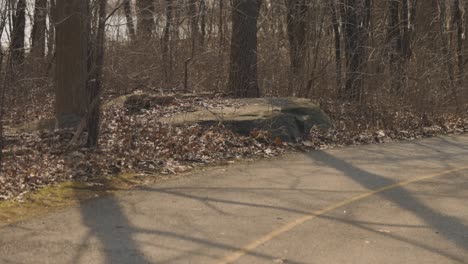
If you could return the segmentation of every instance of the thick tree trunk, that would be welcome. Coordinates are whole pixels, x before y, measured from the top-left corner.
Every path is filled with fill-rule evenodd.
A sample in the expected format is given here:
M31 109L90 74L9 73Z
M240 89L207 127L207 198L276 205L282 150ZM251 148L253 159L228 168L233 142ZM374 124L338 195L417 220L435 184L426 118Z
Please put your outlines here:
M240 98L249 97L258 97L260 94L257 78L257 25L261 4L261 0L233 0L232 15L232 26L230 74L228 86L230 90L235 96Z
M124 6L124 11L126 19L127 28L128 30L129 38L132 42L136 40L136 34L135 27L132 14L131 0L124 0L123 4Z
M306 47L306 29L307 23L306 19L307 7L305 0L286 0L287 10L287 22L288 38L290 46L290 66L293 73L297 73L303 67L304 61L304 51Z
M304 64L304 60L306 52L306 41L307 21L306 16L308 8L306 0L286 0L287 12L287 29L290 48L290 71L291 75L290 88L290 92L295 90L302 91L303 85L302 81L303 77Z
M89 96L88 97L88 109L89 113L88 120L88 134L87 143L88 147L94 148L98 146L99 127L100 117L100 97L102 93L104 58L105 47L104 49L105 35L105 24L106 14L107 0L99 0L99 20L95 43L95 47L93 47L94 53L90 74L88 81Z
M16 6L15 12L13 16L13 29L11 39L11 45L12 59L13 65L20 65L23 63L25 54L25 30L26 8L26 0L18 0Z
M36 0L34 10L34 19L32 33L32 48L31 52L34 57L39 58L44 58L45 54L46 42L46 27L47 5L47 0Z
M88 42L89 28L88 23L89 19L88 6L88 1L76 0L57 0L56 7L56 19L61 22L56 24L56 67L55 78L56 100L56 117L58 127L64 127L75 126L84 115L86 107L86 87L88 76L87 58L88 52Z
M139 39L147 39L151 37L152 35L153 30L155 27L154 15L155 11L154 1L152 0L137 0L138 16L138 35Z
M346 77L344 93L342 97L348 100L360 100L362 95L363 83L363 77L365 73L365 67L366 61L365 54L365 50L367 39L367 33L365 30L369 23L368 12L368 0L342 0L342 13L344 28L344 36L346 65Z

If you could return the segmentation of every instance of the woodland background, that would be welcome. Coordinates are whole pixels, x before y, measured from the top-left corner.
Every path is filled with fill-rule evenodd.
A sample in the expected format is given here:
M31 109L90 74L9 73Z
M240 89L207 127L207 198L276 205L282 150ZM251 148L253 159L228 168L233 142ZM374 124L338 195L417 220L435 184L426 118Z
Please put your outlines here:
M30 144L39 157L29 157L21 162L42 162L37 171L50 165L50 159L63 160L64 151L46 156L48 150L65 146L77 136L88 135L83 144L76 142L88 160L101 137L101 151L109 150L108 134L116 133L115 137L125 137L121 127L108 132L109 127L117 122L137 122L101 110L102 102L137 91L148 93L209 93L224 97L280 97L293 96L311 98L325 110L336 123L335 132L326 131L320 141L354 142L366 133L372 135L378 131L396 138L412 138L420 131L464 132L467 114L468 92L466 67L468 62L468 13L468 1L464 0L146 0L30 0L0 0L1 127L1 144L5 175L14 174L25 182L31 172L22 165L17 154L8 156L5 149ZM55 131L54 147L48 148L42 136L8 134L9 129L29 121L54 118L59 129L73 127L71 132ZM126 133L137 133L130 125L125 128ZM157 151L150 156L161 158L161 153ZM120 159L114 154L105 163L113 159ZM145 156L151 152L148 146Z

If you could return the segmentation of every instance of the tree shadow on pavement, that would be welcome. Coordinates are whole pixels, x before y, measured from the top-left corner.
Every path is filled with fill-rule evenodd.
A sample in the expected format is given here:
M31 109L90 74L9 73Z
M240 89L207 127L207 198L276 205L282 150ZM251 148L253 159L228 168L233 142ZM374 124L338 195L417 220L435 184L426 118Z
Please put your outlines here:
M106 198L101 199L88 203L81 204L80 209L83 223L89 230L87 240L93 237L98 239L103 249L104 263L152 263L145 258L144 254L140 251L139 246L133 238L135 234L133 229L127 217L122 211L115 197L110 196ZM75 259L75 263L79 263L80 255L85 253L85 248L90 246L85 244L89 241L84 241Z
M320 218L338 222L349 225L374 234L383 236L402 242L412 245L430 252L434 252L456 263L465 264L465 258L446 252L439 248L429 245L425 244L420 241L416 239L409 238L395 234L387 233L383 233L373 228L369 227L369 225L388 226L396 226L391 224L373 223L363 222L352 219L340 218L326 215L322 215L318 217ZM406 226L406 228L426 228L428 227L422 226Z
M75 257L73 263L82 263L81 258L86 253L86 249L90 247L89 240L94 237L100 242L105 260L98 263L130 263L134 264L147 263L172 263L176 261L183 263L190 263L191 259L196 256L210 257L213 261L224 255L209 254L204 252L208 248L222 249L226 253L242 250L241 248L231 245L192 236L189 234L154 229L140 228L132 225L116 197L110 196L88 203L82 204L80 208L83 223L88 227L89 233L81 244ZM193 250L188 250L172 248L170 251L178 253L169 258L156 261L147 259L142 249L143 247L150 248L156 252L166 250L168 245L158 244L157 238L168 238L190 243L194 245ZM141 234L150 235L156 240L151 243L142 241L137 241L134 237ZM271 261L276 257L259 253L251 253L252 256ZM301 264L303 263L290 261L287 263L296 264Z
M128 212L120 205L117 197L111 196L99 200L81 205L82 222L89 228L88 241L93 237L98 239L104 249L105 263L152 263L144 253L150 250L153 255L161 251L168 250L172 252L170 257L161 259L157 263L189 262L196 256L213 259L220 257L219 253L212 254L206 250L210 248L227 253L240 250L237 246L211 240L202 235L197 237L189 233L168 231L154 228L142 228L132 225L129 219ZM438 232L441 236L468 253L468 226L456 217L445 215L427 206L412 193L404 188L397 188L379 193L378 195L420 218L427 226ZM275 210L307 216L310 212L294 206L280 206L274 202L270 203L263 203L239 201L225 198L217 198L192 192L197 191L206 192L216 191L255 192L261 192L270 188L191 187L164 188L150 187L139 187L140 191L169 195L182 199L199 201L205 206L217 212L218 215L225 215L221 208L217 208L217 204L227 204L252 208L260 210ZM368 190L375 190L382 187L396 184L396 181L360 168L348 161L338 158L327 152L315 151L304 155L314 161L316 165L322 164L328 167L333 168ZM411 244L426 250L438 253L456 262L463 263L463 258L436 248L414 239L402 237L395 234L381 234L405 243ZM305 192L310 191L325 192L325 190L301 188L301 182L296 179L290 187L282 187L270 189L275 192ZM171 239L191 244L191 249L170 249L161 241ZM444 162L450 160L450 155L464 155L459 153L440 153L439 160L443 162L438 165L438 169L450 169L449 164ZM338 220L370 232L378 232L362 223L340 219ZM275 257L252 251L248 255L271 261ZM75 259L79 263L80 255L85 254L88 242L85 240ZM148 235L154 240L149 242L135 239L141 234ZM433 151L429 151L424 154L430 156L429 161L435 159ZM398 155L393 155L396 163L400 161ZM385 160L378 158L379 164L385 164ZM462 170L459 174L466 173ZM327 192L335 192L333 189Z
M404 188L398 188L378 193L379 196L393 203L403 209L414 214L434 230L438 232L442 236L463 250L468 251L468 226L455 217L443 214L429 207ZM325 165L332 167L341 172L355 182L370 190L375 190L379 188L396 184L396 181L361 169L353 165L326 152L318 151L307 154L312 160L320 162ZM463 173L463 171L457 173Z

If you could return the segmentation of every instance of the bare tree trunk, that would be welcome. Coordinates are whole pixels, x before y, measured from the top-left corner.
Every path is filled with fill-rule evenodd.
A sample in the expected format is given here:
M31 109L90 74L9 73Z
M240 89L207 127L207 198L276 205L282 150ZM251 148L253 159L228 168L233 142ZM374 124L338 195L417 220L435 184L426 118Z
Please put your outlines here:
M465 29L464 24L464 20L465 10L463 4L458 0L454 0L453 7L454 12L453 17L453 21L452 25L456 26L457 45L456 43L457 56L458 74L457 78L458 80L458 84L461 84L463 78L464 66L463 46Z
M103 85L103 78L104 56L105 50L104 46L105 38L106 10L107 4L107 0L99 0L99 21L95 43L93 61L88 82L89 95L88 100L88 110L89 114L88 123L88 134L87 143L88 147L94 148L98 146L99 126L100 118L100 97L102 93Z
M67 127L77 125L80 120L84 115L86 107L86 90L88 75L87 59L88 51L89 20L88 1L76 0L57 0L56 7L57 21L61 21L56 26L56 68L55 76L56 98L56 117L58 127Z
M56 3L55 5L56 0L49 0L49 5L48 9L49 13L48 12L49 18L49 29L47 33L47 58L49 62L50 65L55 54L54 50L55 36L55 31L56 11Z
M402 73L402 68L401 70L402 62L402 36L400 28L400 0L389 0L389 15L387 39L388 43L390 43L389 59L390 79L391 87L394 92L400 92L402 88L402 84L400 80Z
M410 3L410 0L400 0L402 1L401 18L401 22L403 29L401 46L401 50L402 54L404 57L406 62L410 59L412 51L411 50L411 42L413 30L414 24L413 26L414 20L413 7Z
M16 6L15 12L13 16L13 29L11 38L11 42L12 62L15 67L22 64L24 60L25 54L25 30L26 8L26 0L18 0Z
M196 55L197 49L197 43L199 32L198 22L199 18L199 13L197 13L197 0L188 0L188 16L190 20L190 27L191 49L191 53L190 57L185 60L184 67L184 92L188 92L189 90L189 84L188 86L189 78L189 68L190 64Z
M151 37L152 35L153 30L155 27L154 15L155 11L154 2L153 0L137 0L138 16L138 35L139 39L147 39Z
M5 146L4 139L4 124L5 108L6 84L6 80L5 71L3 70L4 60L4 54L3 50L0 44L0 175L3 168L3 151ZM6 25L7 17L7 2L4 2L5 6L2 7L4 8L0 14L1 15L0 19L0 35L3 34Z
M4 126L5 104L5 96L6 90L4 78L3 73L3 62L4 54L2 50L0 53L0 76L2 76L2 78L0 78L0 174L2 173L3 165L3 151L5 146L4 139Z
M260 94L257 77L257 25L261 4L261 0L233 0L232 15L232 28L230 73L228 86L230 90L235 96L240 98L251 97L258 97Z
M455 6L450 6L444 1L438 1L439 21L439 33L441 37L442 42L443 62L447 67L447 74L450 82L443 82L448 83L448 87L451 89L453 98L457 111L461 109L460 100L459 100L457 84L455 81L455 71L454 62L456 57L453 51L452 44L451 29L453 25L453 18L449 14L449 9Z
M331 0L329 4L330 4L331 17L333 29L334 36L335 52L335 64L336 78L336 82L338 93L342 93L342 73L341 42L340 23L335 0Z
M290 70L291 76L289 92L298 91L303 91L303 82L304 60L306 52L306 35L307 25L306 16L308 8L305 0L286 0L287 12L287 29L290 48Z
M170 41L171 39L171 35L173 24L173 0L166 0L166 22L163 34L163 38L162 40L163 44L162 51L164 67L164 71L165 81L167 83L169 82L172 76L172 49Z
M196 54L197 41L199 33L199 28L198 24L199 18L199 14L197 11L197 0L189 0L188 3L188 14L190 21L191 40L192 42L191 44L192 54Z
M412 48L411 46L413 33L414 23L414 9L413 4L411 4L410 0L402 0L401 18L401 22L403 29L402 33L401 46L401 77L402 89L407 90L408 86L408 75L409 65L412 54Z
M123 5L124 5L124 9L129 37L132 42L136 40L136 34L135 27L132 14L131 0L124 0Z
M37 58L44 58L45 54L46 38L46 26L47 4L47 0L36 0L35 2L34 15L34 19L32 33L32 55Z
M365 59L365 39L363 27L366 23L363 12L364 8L363 0L342 0L342 13L344 27L344 31L346 66L346 77L345 88L343 98L356 101L361 99L362 90Z
M224 45L225 32L224 29L224 0L219 0L219 12L218 23L219 41L219 47L220 51L223 49Z
M4 73L3 68L3 66L4 54L2 50L0 53L0 77L1 75L0 82L0 176L2 171L3 165L3 151L5 146L4 139L4 127L5 105L6 89L7 89L6 85L6 81L7 79ZM2 29L3 27L5 25L2 25Z
M200 38L200 47L203 49L205 46L206 28L206 5L205 0L200 0L200 5L199 9L200 15L200 27L201 31Z
M436 10L437 10L436 0L429 0L425 1L419 0L414 0L414 12L415 28L416 39L417 39L433 53L437 53L440 46L438 46L438 36L436 27L434 26L436 19L438 15Z
M447 14L447 5L444 1L440 2L439 0L438 4L439 16L439 33L441 37L442 41L442 49L444 56L444 60L447 67L447 71L451 84L454 85L454 81L455 77L454 71L453 58L451 46L451 40L449 36L448 28L447 24L450 23Z

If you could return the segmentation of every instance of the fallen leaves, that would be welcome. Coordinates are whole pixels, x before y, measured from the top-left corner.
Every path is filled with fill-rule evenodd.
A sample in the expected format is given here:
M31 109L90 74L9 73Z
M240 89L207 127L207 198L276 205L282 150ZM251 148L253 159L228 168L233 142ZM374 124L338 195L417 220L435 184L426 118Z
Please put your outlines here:
M265 132L259 131L263 136L258 138L239 136L221 125L207 126L196 124L176 126L160 123L158 118L180 112L191 111L191 106L198 104L211 108L222 106L222 100L202 100L195 98L175 100L163 107L156 105L142 109L111 106L102 113L100 148L96 150L81 148L66 150L66 146L73 136L73 130L41 131L37 133L23 133L11 135L10 143L6 148L12 155L7 155L0 183L0 200L15 197L22 193L29 192L54 183L71 180L90 182L102 176L129 172L152 174L156 173L171 174L186 172L195 167L248 158L276 156L284 151L283 145L274 145ZM82 135L77 146L84 146L86 136Z
M73 130L42 131L34 133L15 133L6 135L5 161L0 180L0 200L10 199L55 183L72 180L92 183L103 176L124 173L133 173L152 174L157 173L168 174L183 173L197 167L211 164L230 163L243 159L278 156L288 150L306 150L325 149L338 146L382 143L397 140L422 138L436 135L468 132L468 113L463 117L448 115L443 116L438 120L430 122L417 118L410 112L395 113L393 117L393 125L384 127L367 122L365 118L356 114L352 108L341 106L327 109L328 114L335 120L335 127L328 129L313 127L300 143L286 143L279 138L275 138L267 131L255 130L248 136L242 136L234 133L220 124L209 126L197 124L189 124L174 126L159 122L160 117L168 117L177 113L193 111L195 105L210 109L214 109L239 102L223 98L211 98L189 97L169 99L164 105L146 101L143 108L114 105L105 108L102 114L102 119L99 149L77 148L66 150L66 146L73 136ZM82 135L77 146L84 146L86 135Z

